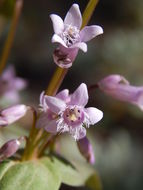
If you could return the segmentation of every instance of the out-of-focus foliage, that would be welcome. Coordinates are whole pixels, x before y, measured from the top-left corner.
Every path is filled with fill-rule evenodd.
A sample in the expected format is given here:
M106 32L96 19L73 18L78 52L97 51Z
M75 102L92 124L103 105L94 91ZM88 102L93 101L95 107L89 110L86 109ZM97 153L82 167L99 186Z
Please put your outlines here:
M13 13L14 5L16 1L17 0L1 0L0 3L0 15L2 15L6 17L10 17Z

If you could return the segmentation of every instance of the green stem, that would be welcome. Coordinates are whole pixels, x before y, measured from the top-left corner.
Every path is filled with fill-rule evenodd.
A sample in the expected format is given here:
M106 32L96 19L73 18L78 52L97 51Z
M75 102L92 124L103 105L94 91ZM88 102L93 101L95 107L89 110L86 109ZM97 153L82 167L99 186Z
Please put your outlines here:
M82 27L81 27L82 29L85 25L86 26L90 19L92 15L97 4L99 0L90 0L87 5L84 12L82 17L83 17Z
M2 56L0 62L0 73L1 75L6 64L8 57L9 56L12 45L16 31L16 30L18 23L22 8L23 2L23 0L16 0L14 11L10 28L5 44L2 52Z
M36 135L36 134L38 131L35 127L36 122L37 118L37 114L35 110L31 107L31 110L33 114L33 121L32 126L28 139L26 143L26 145L23 156L22 155L22 160L25 160L28 155L30 151L30 149L33 143L34 143L34 139Z

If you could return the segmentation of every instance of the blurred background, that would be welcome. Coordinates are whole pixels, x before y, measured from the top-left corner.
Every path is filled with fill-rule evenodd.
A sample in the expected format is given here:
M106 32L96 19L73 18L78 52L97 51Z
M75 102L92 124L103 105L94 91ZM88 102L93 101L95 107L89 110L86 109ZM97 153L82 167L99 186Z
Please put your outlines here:
M72 93L82 81L88 85L93 85L105 76L116 73L124 76L134 85L139 86L143 85L143 0L120 0L116 1L112 0L100 0L88 25L96 24L102 26L104 30L104 34L96 38L88 43L88 52L85 54L80 51L74 65L70 70L63 83L60 89L69 88ZM104 118L95 126L91 127L88 131L88 135L91 141L95 151L96 162L94 166L97 170L102 180L104 190L143 190L143 184L143 113L136 107L113 99L105 95L97 89L91 92L88 106L94 106L100 109L104 112ZM28 88L21 92L21 102L24 103L37 106L39 103L39 95L47 86L56 67L52 59L52 52L56 46L50 42L53 32L52 25L49 16L52 13L59 14L63 19L70 6L74 3L78 3L82 12L88 2L87 0L71 1L73 0L55 0L51 1L43 0L38 1L32 0L25 0L16 35L8 61L8 64L12 64L15 66L17 75L28 81ZM1 56L3 46L9 30L13 8L14 0L0 0L0 54ZM75 189L64 186L60 189ZM29 122L26 124L30 126ZM80 190L81 188L74 188Z

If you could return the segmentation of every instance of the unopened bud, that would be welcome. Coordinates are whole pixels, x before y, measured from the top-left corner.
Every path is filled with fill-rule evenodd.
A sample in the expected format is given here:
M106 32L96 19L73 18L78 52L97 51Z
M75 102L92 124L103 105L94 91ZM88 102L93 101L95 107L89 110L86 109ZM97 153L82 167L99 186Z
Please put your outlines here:
M106 94L109 95L114 98L123 101L125 101L138 106L142 111L143 109L143 86L133 86L129 84L129 83L123 76L115 74L116 75L110 75L104 78L100 81L98 83L99 88Z
M4 161L3 160L12 156L16 153L19 148L22 141L25 140L25 137L21 137L18 139L14 139L10 140L3 145L0 149L0 161Z
M28 106L21 104L13 106L12 106L3 110L0 111L0 126L5 126L13 123L23 117L26 113L28 109Z
M79 150L81 153L86 159L90 164L94 164L95 163L95 159L93 150L92 146L89 141L86 137L83 138L77 141L77 143Z

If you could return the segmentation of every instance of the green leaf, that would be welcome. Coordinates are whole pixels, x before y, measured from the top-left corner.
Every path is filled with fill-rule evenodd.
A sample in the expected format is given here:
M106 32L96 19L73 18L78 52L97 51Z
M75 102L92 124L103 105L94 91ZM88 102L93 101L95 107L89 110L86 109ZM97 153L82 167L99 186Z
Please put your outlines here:
M18 163L10 167L5 173L0 181L0 190L17 190L15 189L22 190L58 190L60 186L60 180L51 170L50 172L50 168L46 167L45 166L45 165L38 161L26 161L28 162L24 162Z
M86 181L85 186L92 190L102 190L102 184L100 178L97 173L94 173L94 174L90 176L88 180Z
M56 158L52 157L52 159L48 158L44 158L43 157L42 162L49 166L49 162L52 163L53 167L51 167L55 169L55 172L58 172L58 174L60 177L62 182L65 184L73 186L78 186L82 185L82 180L80 179L79 172L75 169L69 164L65 163L61 161Z
M62 183L67 184L65 185L76 186L81 186L85 185L85 184L87 180L94 172L90 165L85 162L73 163L73 165L67 161L65 163L62 158L62 160L55 157L52 157L51 159L47 157L44 158L40 160L49 167L49 164L52 164L53 166L52 168L56 171L54 172L58 172L58 173L61 178Z
M0 179L1 179L8 169L16 163L12 161L7 160L9 161L4 161L0 163Z

